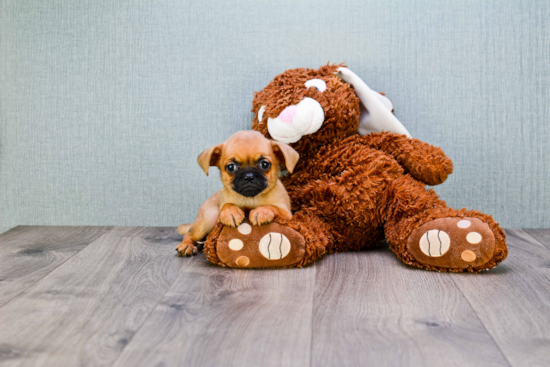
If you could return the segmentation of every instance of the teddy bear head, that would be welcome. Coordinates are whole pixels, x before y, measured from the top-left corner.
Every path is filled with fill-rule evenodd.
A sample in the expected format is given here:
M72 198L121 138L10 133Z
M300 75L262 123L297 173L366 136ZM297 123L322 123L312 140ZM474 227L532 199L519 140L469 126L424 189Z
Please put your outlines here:
M277 76L261 91L254 94L252 113L256 114L253 121L253 129L260 132L269 138L290 144L300 153L313 150L317 147L340 136L355 134L358 128L360 112L359 100L350 84L343 81L335 75L339 65L327 65L317 69L301 68L288 70Z
M277 76L262 90L254 94L252 111L255 115L253 121L253 129L272 139L289 144L301 154L308 153L337 138L359 133L367 133L385 130L408 134L406 130L391 113L393 106L387 98L373 91L351 71L342 65L332 65L328 64L317 69L301 68L288 70Z

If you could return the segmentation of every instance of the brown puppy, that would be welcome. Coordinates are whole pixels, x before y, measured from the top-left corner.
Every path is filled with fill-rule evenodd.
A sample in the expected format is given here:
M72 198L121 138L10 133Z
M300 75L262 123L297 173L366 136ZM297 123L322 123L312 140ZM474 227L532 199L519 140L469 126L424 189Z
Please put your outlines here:
M201 205L196 219L191 225L185 224L178 227L178 233L185 235L184 240L176 247L181 256L189 256L197 254L196 243L206 237L213 229L219 221L226 226L236 227L240 225L245 217L244 209L250 209L249 218L252 225L260 225L270 223L277 215L291 220L290 199L283 185L279 179L280 169L280 164L284 164L291 174L299 158L299 154L292 148L286 144L266 139L261 133L253 131L242 131L234 134L224 143L208 148L198 156L198 163L208 176L209 166L216 166L220 169L223 188Z

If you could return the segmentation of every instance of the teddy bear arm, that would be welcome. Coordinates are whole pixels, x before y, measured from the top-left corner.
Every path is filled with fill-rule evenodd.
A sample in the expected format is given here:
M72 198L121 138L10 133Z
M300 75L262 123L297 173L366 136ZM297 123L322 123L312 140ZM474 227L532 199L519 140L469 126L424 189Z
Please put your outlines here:
M368 144L375 148L393 155L400 165L404 167L409 174L416 179L428 185L437 185L443 183L453 171L453 164L450 158L446 156L442 149L421 141L417 139L409 138L404 135L400 135L384 132L386 133L374 133L363 137Z

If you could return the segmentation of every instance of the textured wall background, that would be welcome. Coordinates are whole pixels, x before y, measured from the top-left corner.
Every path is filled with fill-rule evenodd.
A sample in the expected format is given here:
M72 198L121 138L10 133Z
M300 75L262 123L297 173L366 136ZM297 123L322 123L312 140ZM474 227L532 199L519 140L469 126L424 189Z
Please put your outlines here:
M259 90L278 73L293 67L317 67L327 62L345 62L373 88L387 93L394 103L397 115L413 136L443 148L455 162L455 173L437 190L451 206L473 208L490 213L505 227L550 227L550 183L550 3L546 1L407 1L212 1L43 1L0 0L0 228L23 224L157 225L169 226L192 220L201 202L221 186L215 175L207 179L194 160L204 148L222 141L236 130L250 128L252 92Z

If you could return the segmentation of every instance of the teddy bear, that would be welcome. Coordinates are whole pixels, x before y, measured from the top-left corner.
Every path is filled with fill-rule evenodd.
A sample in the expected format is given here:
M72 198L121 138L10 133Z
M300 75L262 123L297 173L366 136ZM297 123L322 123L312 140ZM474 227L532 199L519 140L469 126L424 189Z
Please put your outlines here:
M452 162L441 149L413 138L393 114L393 105L383 94L373 91L354 73L344 65L328 64L317 69L301 68L288 70L277 76L261 91L254 93L252 129L269 138L289 144L300 154L300 159L292 174L286 174L281 178L291 198L293 217L289 220L277 218L268 225L252 226L247 220L235 228L218 225L207 238L203 250L208 260L221 266L247 268L302 267L328 254L346 251L358 251L382 245L385 239L391 251L406 264L423 269L450 272L480 272L494 267L507 257L506 234L491 216L474 210L456 209L447 206L429 186L442 184L453 170Z

